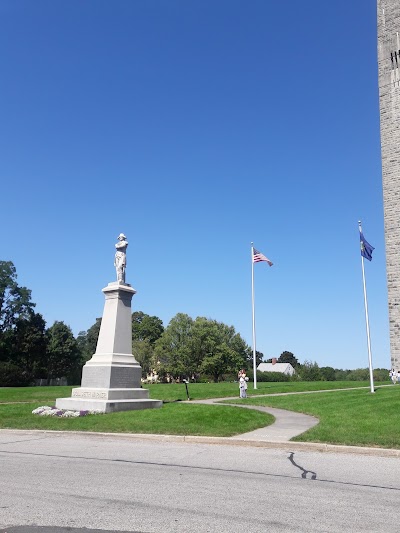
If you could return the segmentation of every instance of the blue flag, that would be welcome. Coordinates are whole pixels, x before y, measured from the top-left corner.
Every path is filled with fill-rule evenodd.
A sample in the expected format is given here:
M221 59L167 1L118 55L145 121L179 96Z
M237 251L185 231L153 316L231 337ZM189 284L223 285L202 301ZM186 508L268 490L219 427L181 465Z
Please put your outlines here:
M374 247L369 244L366 240L362 232L360 232L360 233L361 255L365 258L370 261L372 260L372 253L374 249Z

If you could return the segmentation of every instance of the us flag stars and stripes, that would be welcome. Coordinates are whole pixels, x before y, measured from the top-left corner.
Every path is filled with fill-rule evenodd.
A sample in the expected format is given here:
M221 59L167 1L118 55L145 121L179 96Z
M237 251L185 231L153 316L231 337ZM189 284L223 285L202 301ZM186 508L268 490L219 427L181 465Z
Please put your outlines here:
M269 266L272 266L273 264L266 256L254 248L253 249L253 263L261 262L263 261L267 262Z

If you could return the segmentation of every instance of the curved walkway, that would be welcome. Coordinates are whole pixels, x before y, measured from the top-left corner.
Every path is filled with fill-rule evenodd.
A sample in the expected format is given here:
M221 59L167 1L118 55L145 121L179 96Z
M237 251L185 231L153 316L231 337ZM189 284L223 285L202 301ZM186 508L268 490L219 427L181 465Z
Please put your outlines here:
M301 434L318 424L319 420L312 416L276 408L250 405L241 402L234 396L229 398L219 398L203 400L191 400L190 403L211 404L237 406L244 408L257 410L271 414L275 418L275 422L268 426L249 432L228 438L231 440L244 440L255 441L278 442L287 442L292 438ZM225 400L237 400L236 404L226 404L218 403Z
M288 442L292 438L298 436L319 423L319 420L315 417L299 413L276 408L250 405L243 403L236 396L227 398L218 398L202 400L191 400L190 403L229 405L233 405L249 409L253 409L268 413L275 417L275 422L268 426L249 432L227 438L231 440L270 442ZM277 393L248 396L256 398L263 397L310 394L314 394L330 392L356 390L370 388L362 386L363 387L356 387L307 391L302 391ZM232 400L238 402L234 404L227 404L219 403L225 400ZM379 387L390 387L393 385L381 385Z

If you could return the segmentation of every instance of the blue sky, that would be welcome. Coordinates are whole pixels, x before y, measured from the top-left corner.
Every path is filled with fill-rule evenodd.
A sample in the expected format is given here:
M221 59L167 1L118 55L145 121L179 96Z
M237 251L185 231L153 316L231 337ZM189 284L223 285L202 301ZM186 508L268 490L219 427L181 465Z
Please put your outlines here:
M376 248L372 262L366 265L373 361L375 367L390 367L381 176L376 41L376 6L374 0L318 0L277 2L270 0L85 0L3 0L0 5L0 65L2 230L0 234L1 259L15 262L19 283L32 289L32 298L49 325L63 319L77 333L90 327L103 310L102 288L115 279L113 260L116 236L123 231L129 239L127 281L137 289L132 308L160 317L166 325L177 312L210 317L232 325L251 343L251 280L250 241L275 263L271 269L264 263L255 265L257 347L268 358L291 350L301 362L308 360L339 368L355 368L368 366L358 229L360 217L367 240Z

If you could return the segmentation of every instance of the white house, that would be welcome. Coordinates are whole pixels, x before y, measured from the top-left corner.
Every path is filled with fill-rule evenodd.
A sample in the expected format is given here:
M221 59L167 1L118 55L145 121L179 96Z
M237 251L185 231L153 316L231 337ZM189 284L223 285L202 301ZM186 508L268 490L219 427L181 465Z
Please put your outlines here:
M295 373L295 369L293 367L290 363L280 363L276 362L276 359L272 359L272 363L260 363L257 368L258 371L265 372L277 372L285 374L291 376Z

